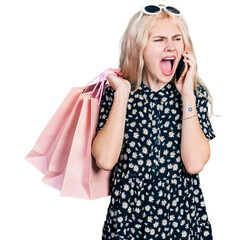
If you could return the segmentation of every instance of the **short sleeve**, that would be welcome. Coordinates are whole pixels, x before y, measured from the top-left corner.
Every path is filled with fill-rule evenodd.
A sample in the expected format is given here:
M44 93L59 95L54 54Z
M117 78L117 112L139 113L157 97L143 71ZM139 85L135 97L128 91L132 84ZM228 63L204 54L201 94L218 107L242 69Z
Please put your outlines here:
M108 118L111 108L113 104L114 94L115 90L110 86L104 90L104 91L102 95L101 100L99 111L98 121L96 131L97 132L102 129L106 122Z
M208 112L208 101L206 97L208 97L208 94L206 90L200 84L198 87L199 92L197 92L196 97L196 105L199 121L201 128L205 135L209 140L211 140L216 137L215 136L211 123L209 119Z

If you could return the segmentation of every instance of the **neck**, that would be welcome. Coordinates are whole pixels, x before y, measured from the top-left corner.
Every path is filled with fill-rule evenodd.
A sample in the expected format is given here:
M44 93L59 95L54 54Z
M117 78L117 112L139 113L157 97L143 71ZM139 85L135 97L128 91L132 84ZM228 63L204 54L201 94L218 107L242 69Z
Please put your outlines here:
M167 83L165 83L159 80L154 78L152 74L149 77L148 74L143 74L143 83L151 89L151 90L156 92L163 88Z

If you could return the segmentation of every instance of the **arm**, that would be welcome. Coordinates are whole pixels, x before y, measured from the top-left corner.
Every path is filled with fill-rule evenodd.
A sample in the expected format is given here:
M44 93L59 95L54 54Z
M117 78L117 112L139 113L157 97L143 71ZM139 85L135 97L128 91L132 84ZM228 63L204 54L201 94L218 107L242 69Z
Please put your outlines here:
M99 168L110 171L114 166L118 160L122 147L125 128L126 110L129 95L129 91L123 87L119 87L114 94L114 98L112 107L108 117L107 121L104 126L97 134L93 141L92 150L92 154L95 158L97 164Z
M195 174L201 171L209 159L210 155L210 151L209 140L204 134L201 128L199 121L198 116L188 119L182 121L181 147L181 154L182 160L187 171L191 174ZM196 103L196 99L195 95L190 95L182 98L183 106L183 118L189 117L197 114ZM187 108L192 107L192 112L189 112Z
M181 145L181 155L183 163L187 171L191 174L195 174L201 171L209 159L210 155L210 150L209 141L215 137L209 120L207 114L207 101L205 97L199 96L194 96L194 84L197 79L197 69L196 60L194 54L189 50L185 48L184 52L181 54L185 57L183 61L187 63L189 67L184 79L180 83L175 82L176 88L180 93L182 97L183 109L183 118L194 116L198 112L198 116L188 119L182 120ZM206 91L201 87L203 94L207 96ZM189 113L188 109L190 106L193 110ZM196 99L197 101L197 109L196 106Z

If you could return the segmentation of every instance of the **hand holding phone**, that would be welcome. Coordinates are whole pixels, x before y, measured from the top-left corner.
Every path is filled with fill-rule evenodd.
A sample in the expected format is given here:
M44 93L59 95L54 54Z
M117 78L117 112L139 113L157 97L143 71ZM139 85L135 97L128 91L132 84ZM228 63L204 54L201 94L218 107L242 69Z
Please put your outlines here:
M177 67L176 72L176 82L179 83L183 79L185 75L188 70L188 64L182 60L185 58L182 56Z

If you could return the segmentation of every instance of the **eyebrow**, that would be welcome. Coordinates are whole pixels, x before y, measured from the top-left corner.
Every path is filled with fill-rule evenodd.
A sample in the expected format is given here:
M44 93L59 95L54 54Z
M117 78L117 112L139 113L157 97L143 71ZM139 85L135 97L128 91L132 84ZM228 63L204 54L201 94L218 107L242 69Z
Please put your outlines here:
M154 36L151 38L168 38L165 36L159 35L158 36ZM175 34L177 35L173 35L172 38L178 37L182 37L182 34Z

